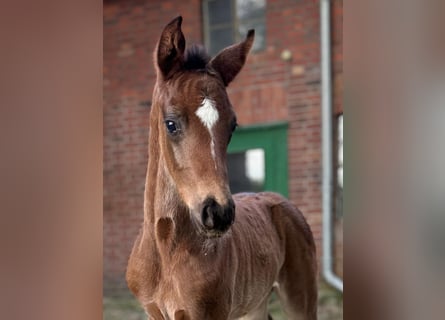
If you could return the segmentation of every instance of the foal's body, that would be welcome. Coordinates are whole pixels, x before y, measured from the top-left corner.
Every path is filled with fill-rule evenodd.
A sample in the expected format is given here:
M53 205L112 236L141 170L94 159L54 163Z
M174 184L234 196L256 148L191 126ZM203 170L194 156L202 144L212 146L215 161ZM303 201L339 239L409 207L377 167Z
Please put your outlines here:
M237 122L224 88L242 68L253 41L253 32L249 32L245 41L224 50L210 61L206 56L198 54L184 58L185 41L180 28L182 18L176 18L164 30L155 53L158 78L154 92L150 121L149 159L145 195L144 222L130 257L127 270L127 284L148 313L150 320L195 320L268 319L267 300L274 286L290 319L316 319L317 294L315 245L309 227L301 213L284 198L274 193L239 194L232 197L228 185L226 162L226 148Z
M206 239L202 236L191 233L172 230L171 237L156 248L154 238L149 241L141 236L137 240L132 256L133 261L140 261L140 265L128 270L137 282L140 289L136 294L141 303L147 308L154 319L176 319L174 313L184 309L186 319L245 319L266 320L268 316L266 308L268 298L274 285L290 319L316 319L316 305L317 301L316 282L315 248L309 228L300 212L296 210L282 197L274 193L240 194L234 196L236 207L236 222L226 234L217 239ZM181 228L194 228L180 223ZM152 252L147 264L147 252ZM155 314L163 314L158 318Z

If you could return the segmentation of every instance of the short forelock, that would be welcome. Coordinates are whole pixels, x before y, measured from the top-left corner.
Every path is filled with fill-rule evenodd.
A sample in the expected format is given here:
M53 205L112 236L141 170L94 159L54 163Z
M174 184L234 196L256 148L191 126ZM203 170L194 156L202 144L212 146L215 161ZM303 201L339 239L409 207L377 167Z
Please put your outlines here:
M187 70L201 70L206 69L206 67L211 58L204 47L200 45L193 45L185 51L185 59L183 67Z

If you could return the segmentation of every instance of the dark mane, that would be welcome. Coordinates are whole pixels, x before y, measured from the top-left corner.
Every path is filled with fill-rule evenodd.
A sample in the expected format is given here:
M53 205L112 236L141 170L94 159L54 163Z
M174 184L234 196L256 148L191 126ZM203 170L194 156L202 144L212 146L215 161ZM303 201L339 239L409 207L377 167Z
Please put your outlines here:
M204 47L200 45L196 45L194 44L186 50L185 55L184 68L187 70L196 70L205 69L207 64L210 60L211 57L209 55Z

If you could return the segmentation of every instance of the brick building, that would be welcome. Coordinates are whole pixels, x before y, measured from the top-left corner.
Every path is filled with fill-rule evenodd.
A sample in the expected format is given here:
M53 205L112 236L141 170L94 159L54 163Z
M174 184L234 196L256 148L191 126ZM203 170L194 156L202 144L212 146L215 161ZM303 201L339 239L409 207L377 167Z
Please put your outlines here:
M167 22L180 14L184 17L183 30L188 44L203 43L214 52L221 46L238 41L248 28L255 27L257 44L240 74L227 90L237 115L240 127L229 148L234 166L246 160L246 149L263 150L264 173L258 189L270 189L282 192L302 210L313 230L320 257L322 232L321 161L320 59L320 32L319 2L314 0L204 0L145 0L104 0L104 57L103 73L104 95L104 257L104 289L106 293L123 292L126 288L124 276L128 256L143 218L143 196L147 161L148 123L155 72L152 61L152 54L160 33ZM342 0L333 0L331 4L332 34L333 91L334 111L332 118L334 125L342 111ZM337 250L338 273L341 273L341 250ZM341 224L335 227L341 231Z

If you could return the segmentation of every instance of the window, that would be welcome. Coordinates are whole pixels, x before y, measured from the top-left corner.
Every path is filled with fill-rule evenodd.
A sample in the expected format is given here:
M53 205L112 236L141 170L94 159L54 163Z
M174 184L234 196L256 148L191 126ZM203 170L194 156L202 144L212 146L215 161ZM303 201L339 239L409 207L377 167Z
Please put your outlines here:
M335 199L334 197L335 212L333 221L334 233L333 254L334 252L334 269L336 274L343 278L343 114L339 114L335 119L334 128L335 128L334 143L334 178L335 184L334 191Z
M336 167L336 177L335 198L336 216L339 218L343 216L343 114L340 114L337 118L336 128L337 133L336 138L337 139L336 144L336 157L335 161Z
M203 0L203 6L204 28L205 42L210 54L214 55L227 46L231 45L244 39L249 29L255 29L255 39L252 50L259 51L265 48L265 16L266 0Z
M229 179L232 193L236 193L246 191L258 192L264 190L265 174L265 154L264 149L258 148L254 149L249 149L245 151L230 153L228 155Z
M288 197L288 178L287 133L287 123L274 123L276 124L258 125L238 128L234 133L228 148L228 166L230 187L232 193L243 192L274 191Z

